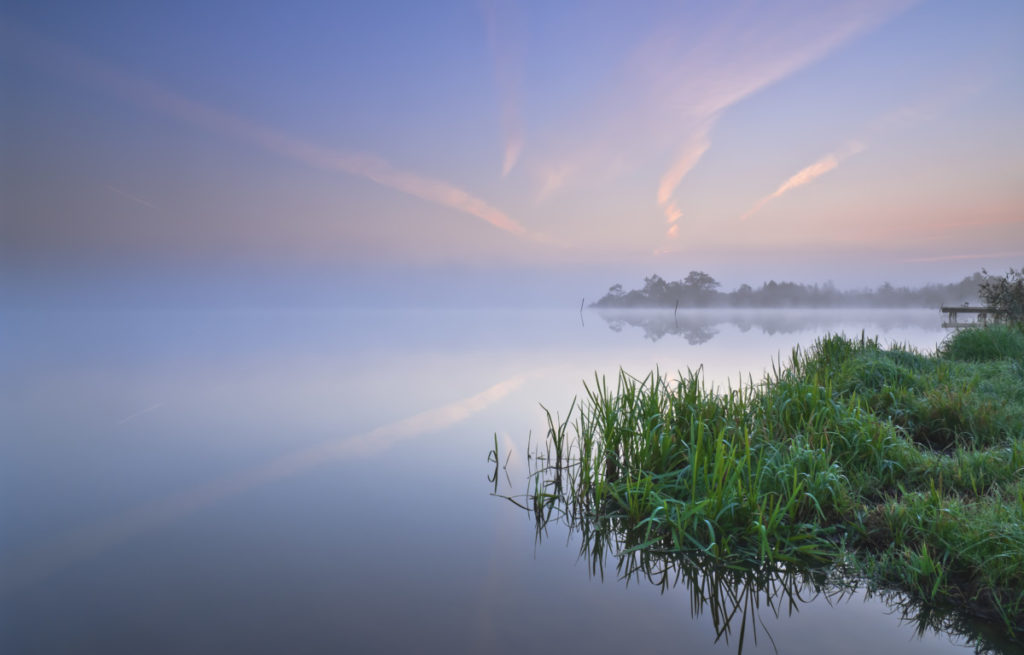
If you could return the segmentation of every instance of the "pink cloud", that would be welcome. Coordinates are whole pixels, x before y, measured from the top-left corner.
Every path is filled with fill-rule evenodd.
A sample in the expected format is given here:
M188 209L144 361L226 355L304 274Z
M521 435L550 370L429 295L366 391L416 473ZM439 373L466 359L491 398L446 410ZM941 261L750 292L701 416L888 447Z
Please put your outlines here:
M802 169L785 181L771 194L761 199L740 218L746 220L762 209L770 201L777 198L794 189L807 184L821 176L835 169L845 159L861 152L865 149L864 145L858 142L851 142L841 150L827 155L814 163Z
M520 108L525 64L525 41L522 8L515 2L498 2L491 0L483 5L489 42L494 62L495 77L500 105L501 126L504 143L504 154L501 174L506 177L517 164L523 148L523 132Z
M72 49L0 23L0 32L37 60L73 74L78 78L142 106L219 134L257 145L268 151L312 167L340 172L368 179L380 185L480 219L503 231L522 236L529 236L523 226L489 203L448 182L396 168L380 157L336 149L316 144L215 108L169 90L150 81L127 75Z

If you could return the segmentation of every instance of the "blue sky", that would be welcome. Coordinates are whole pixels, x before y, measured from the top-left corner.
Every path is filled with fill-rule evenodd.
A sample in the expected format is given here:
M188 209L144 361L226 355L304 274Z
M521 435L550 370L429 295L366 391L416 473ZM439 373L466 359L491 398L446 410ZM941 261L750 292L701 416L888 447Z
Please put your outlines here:
M446 269L625 276L656 272L673 279L699 267L730 283L782 277L853 282L950 280L985 266L996 271L1024 260L1024 7L1020 2L863 2L642 2L116 3L6 2L0 10L2 241L4 260L48 266L159 262L164 266L245 262L261 266L345 266L369 270Z

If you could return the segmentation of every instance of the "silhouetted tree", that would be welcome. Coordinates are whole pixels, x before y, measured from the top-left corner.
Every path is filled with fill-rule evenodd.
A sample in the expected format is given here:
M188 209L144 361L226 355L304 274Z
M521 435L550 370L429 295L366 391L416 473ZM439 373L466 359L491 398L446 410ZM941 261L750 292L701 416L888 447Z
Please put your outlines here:
M705 295L716 290L720 285L713 277L706 273L699 271L691 271L684 280L685 285L697 292L698 294Z
M652 301L664 301L668 299L668 286L667 281L655 274L645 278L645 284L642 292Z
M1003 312L1010 321L1017 322L1024 322L1024 266L1019 270L1009 269L1008 273L1004 276L989 275L986 269L981 269L985 279L979 286L979 296L987 305Z

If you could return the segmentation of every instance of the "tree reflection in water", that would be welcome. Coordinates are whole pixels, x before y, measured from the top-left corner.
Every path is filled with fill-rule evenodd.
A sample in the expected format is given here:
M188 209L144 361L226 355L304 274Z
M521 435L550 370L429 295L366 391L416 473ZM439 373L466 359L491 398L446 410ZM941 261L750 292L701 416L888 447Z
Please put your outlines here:
M769 335L793 333L810 329L839 331L852 324L869 325L882 331L910 327L933 329L942 321L939 312L915 310L882 310L872 309L852 310L764 309L758 310L692 309L679 311L652 309L638 310L596 310L612 331L621 332L628 326L642 330L645 338L655 342L666 336L682 336L690 345L699 345L708 342L718 334L721 325L735 325L742 333L755 329Z

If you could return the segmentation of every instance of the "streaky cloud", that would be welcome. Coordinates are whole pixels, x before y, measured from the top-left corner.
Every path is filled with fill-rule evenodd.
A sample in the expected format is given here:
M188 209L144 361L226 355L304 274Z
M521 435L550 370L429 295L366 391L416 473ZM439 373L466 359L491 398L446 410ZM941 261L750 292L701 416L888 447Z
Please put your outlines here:
M565 185L567 181L576 168L572 164L564 163L560 165L548 167L540 171L541 187L538 194L538 199L544 199Z
M750 42L752 31L741 14L736 14L711 30L682 56L676 56L675 44L669 39L656 44L640 59L643 65L662 69L653 84L661 101L690 121L691 128L681 152L661 177L657 194L658 203L668 213L669 201L684 178L695 166L711 145L709 133L726 109L757 92L799 71L913 4L913 0L893 3L877 2L839 3L824 5L817 11L795 10L788 15L780 10L777 29L765 32L770 35Z
M507 176L515 166L518 161L522 148L522 138L518 134L511 136L507 139L502 169L502 175Z
M769 202L796 188L803 186L838 167L840 162L863 151L865 147L862 143L853 141L839 151L827 155L810 165L802 169L785 181L771 194L761 199L740 218L745 221L758 212Z
M1024 256L1024 250L1011 251L992 253L969 253L927 257L923 257L904 259L903 263L927 263L949 261L972 260L994 259Z
M691 137L688 142L677 156L673 164L661 177L658 189L657 198L659 204L668 210L672 194L686 175L690 172L710 146L709 131L710 125L706 124L697 130Z
M315 144L210 106L167 89L153 82L126 74L67 46L50 41L0 20L0 34L38 62L72 74L82 81L107 90L134 103L210 131L257 145L270 152L316 168L340 172L370 180L380 185L480 219L505 232L526 237L532 237L522 225L485 201L448 182L396 168L380 157L344 151Z
M523 129L520 109L525 63L524 45L525 39L523 25L522 9L517 3L504 0L490 0L483 5L487 27L488 39L494 61L495 79L499 95L501 126L504 143L504 153L502 165L502 177L506 176L517 166L523 147Z
M666 221L670 226L666 232L666 236L671 239L677 238L679 231L679 226L677 222L682 216L683 212L672 199L672 195L685 176L699 161L710 145L709 132L711 123L707 123L696 131L677 157L675 162L662 177L659 184L657 198L666 216Z
M674 202L670 201L665 208L666 216L666 222L671 225L677 222L681 218L683 214L682 210L678 208Z
M659 204L665 206L669 203L672 193L687 173L693 168L710 145L706 129L695 134L687 145L677 157L674 163L663 175L659 184L657 198Z

